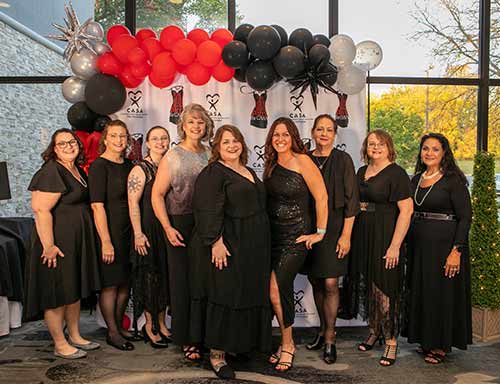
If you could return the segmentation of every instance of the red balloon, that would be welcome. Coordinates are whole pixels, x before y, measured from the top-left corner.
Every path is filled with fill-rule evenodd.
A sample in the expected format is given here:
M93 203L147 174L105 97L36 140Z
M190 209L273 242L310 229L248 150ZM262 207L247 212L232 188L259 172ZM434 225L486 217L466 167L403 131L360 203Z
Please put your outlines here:
M115 55L121 62L126 63L128 62L128 55L130 51L134 48L138 47L139 44L135 37L128 35L122 35L117 37L112 46L112 50Z
M183 65L187 65L191 64L194 60L196 53L197 48L195 43L188 39L181 39L174 44L172 48L172 57L178 64Z
M179 40L185 38L184 33L180 27L173 25L171 25L166 27L161 31L160 36L160 41L164 49L171 50L174 44Z
M232 79L234 75L235 71L235 69L227 66L223 61L222 59L213 69L212 72L212 77L216 79L217 81L222 82L226 82Z
M186 74L188 79L192 84L200 86L206 84L210 79L210 70L204 66L197 62L190 64L186 69Z
M218 29L213 32L210 39L218 44L222 49L228 43L233 40L233 34L228 30L224 28L220 28L222 29Z
M128 53L127 58L129 63L134 64L138 64L146 62L148 59L147 55L144 51L144 50L139 47L135 47Z
M197 51L196 58L198 62L207 67L213 67L219 63L221 59L222 48L216 43L212 41L208 40L200 44Z
M170 78L174 76L177 70L175 61L172 58L170 52L163 52L158 54L153 61L152 66L152 71L156 73L156 75L165 79Z
M187 38L192 41L198 46L203 42L209 40L209 34L205 31L201 29L197 28L198 29L194 29L188 33Z
M152 62L153 60L156 56L157 55L163 51L163 48L159 40L155 38L147 38L141 42L140 47L141 48L145 51L147 55L149 60Z
M127 330L130 328L131 324L131 319L127 316L129 315L124 314L123 317L121 327L122 325L122 329Z
M116 75L120 74L123 69L123 67L120 62L112 52L107 52L98 57L97 64L99 71L102 73L116 76Z
M112 45L116 39L118 37L122 35L129 35L131 34L128 28L122 25L114 25L108 29L106 36L107 41L109 45Z
M153 30L149 28L145 28L136 32L136 37L139 42L141 42L146 39L149 38L154 37L152 38L157 38L156 32Z
M161 89L166 87L173 83L175 76L166 79L159 76L155 73L153 72L149 75L149 79L152 85Z
M123 84L126 88L135 88L137 87L143 82L144 78L139 78L135 77L132 73L131 67L129 66L128 66L124 68L122 72L118 77Z
M188 66L185 66L177 65L177 71L182 74L186 74L186 70Z
M137 78L144 78L150 74L151 72L151 65L146 62L141 63L137 64L131 66L131 74Z

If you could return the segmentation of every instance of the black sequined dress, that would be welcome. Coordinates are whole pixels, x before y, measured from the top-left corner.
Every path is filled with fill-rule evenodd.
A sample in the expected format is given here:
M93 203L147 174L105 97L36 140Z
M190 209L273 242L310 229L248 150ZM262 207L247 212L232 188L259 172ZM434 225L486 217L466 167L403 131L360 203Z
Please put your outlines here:
M279 289L285 327L291 326L294 321L293 283L297 274L302 268L306 259L307 251L304 243L295 243L298 236L312 233L311 206L311 200L308 188L301 174L277 164L270 177L265 180L267 195L267 209L271 225L271 250L272 266L275 273Z

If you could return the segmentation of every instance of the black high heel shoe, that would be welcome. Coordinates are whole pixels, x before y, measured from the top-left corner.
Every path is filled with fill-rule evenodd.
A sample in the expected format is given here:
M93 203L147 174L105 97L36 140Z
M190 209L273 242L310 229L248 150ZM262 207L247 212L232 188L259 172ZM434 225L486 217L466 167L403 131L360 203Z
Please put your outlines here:
M365 352L371 350L374 346L377 341L378 341L380 346L383 345L384 339L382 334L376 335L372 333L370 333L370 334L366 340L358 345L358 350L361 351Z
M173 343L172 335L169 336L164 334L160 331L159 332L159 333L163 341L168 344L169 343Z
M309 350L318 350L322 348L325 340L323 335L321 335L318 333L312 343L306 345L306 349Z
M156 342L151 339L147 333L146 328L146 326L144 325L141 330L144 340L144 342L145 344L149 342L153 348L160 349L168 348L168 344L161 339L160 341Z
M335 343L331 344L325 343L324 348L323 359L326 364L333 364L336 362L337 358L337 354L336 345Z

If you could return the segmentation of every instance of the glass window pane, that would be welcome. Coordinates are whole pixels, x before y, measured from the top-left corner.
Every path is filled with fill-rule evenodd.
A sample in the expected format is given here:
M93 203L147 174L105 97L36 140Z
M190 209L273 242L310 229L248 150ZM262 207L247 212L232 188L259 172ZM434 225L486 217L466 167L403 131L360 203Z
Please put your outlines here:
M383 47L384 58L380 66L372 72L373 76L420 76L447 77L477 77L479 5L479 0L424 0L420 1L408 0L387 0L375 1L352 0L339 2L339 32L350 35L356 43L365 40L374 40Z
M495 78L500 78L500 37L499 33L500 29L500 2L496 1L491 1L491 10L490 51L490 77Z
M94 11L94 19L100 23L106 32L111 26L117 24L125 25L125 0L95 0Z
M488 148L489 152L493 152L496 156L495 171L497 174L497 191L500 195L500 87L490 87L489 121L488 128Z
M277 0L273 1L265 0L236 0L237 14L237 25L244 23L248 23L256 26L264 24L264 25L277 24L283 27L289 34L294 30L298 28L305 28L309 30L314 34L323 34L328 35L328 0L317 0L308 3L301 0Z
M219 28L227 28L228 24L227 4L227 0L193 0L189 1L179 0L137 0L137 29L144 28L152 28L159 33L165 26L174 24L179 26L185 31L189 31L195 28L201 28L209 32Z
M30 193L26 190L34 173L38 170L42 163L41 154L48 144L52 132L59 128L70 126L65 117L70 104L63 99L60 84L0 84L0 115L2 119L0 126L0 161L6 161L9 175L12 199L5 201L0 201L0 217L13 216L31 216Z
M61 33L51 26L53 22L64 26L65 13L63 0L49 0L45 1L33 0L10 0L0 10L0 39L2 46L0 53L0 76L56 76L72 74L62 57L62 52L66 43L52 40L45 36L49 34L57 34ZM81 23L93 16L95 3L91 0L73 1L75 11Z
M383 129L392 134L398 154L397 162L404 167L409 173L413 173L421 136L427 132L437 132L445 135L449 140L457 162L466 175L471 175L473 167L473 157L476 151L477 117L477 87L457 86L399 86L371 85L370 90L371 97L370 104L370 129Z

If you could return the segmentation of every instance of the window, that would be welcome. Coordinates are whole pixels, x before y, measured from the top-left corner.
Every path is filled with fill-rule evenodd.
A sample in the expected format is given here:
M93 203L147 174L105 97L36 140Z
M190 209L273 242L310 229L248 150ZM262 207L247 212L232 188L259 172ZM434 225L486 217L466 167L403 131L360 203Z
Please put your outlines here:
M495 171L497 174L497 179L499 194L500 192L500 87L490 87L489 121L488 134L488 151L496 154Z

